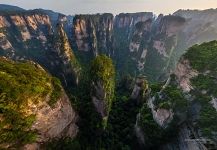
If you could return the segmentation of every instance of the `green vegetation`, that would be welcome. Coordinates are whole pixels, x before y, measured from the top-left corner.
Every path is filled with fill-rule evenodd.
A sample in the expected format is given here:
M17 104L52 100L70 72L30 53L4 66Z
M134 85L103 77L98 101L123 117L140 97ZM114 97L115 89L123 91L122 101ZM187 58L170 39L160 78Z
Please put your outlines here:
M148 140L147 143L149 146L153 146L155 144L157 145L160 144L155 142L161 142L162 138L163 130L163 128L162 128L157 124L153 118L153 116L150 108L148 108L147 103L145 103L141 110L140 115L141 116L139 122L139 126L142 127L143 133L147 134L146 135L146 139L144 140Z
M159 148L159 144L160 145L167 142L176 135L177 135L177 132L174 132L178 130L176 122L177 121L176 118L170 123L168 127L164 128L161 128L156 122L153 118L153 116L150 108L148 108L147 103L145 103L142 108L140 112L140 117L141 115L139 122L139 126L142 127L143 133L145 134L145 138L146 148L151 149L155 149Z
M197 77L193 78L192 77L191 83L195 86L197 91L204 91L202 90L206 91L207 96L208 95L211 95L215 97L217 97L217 90L216 85L217 87L217 82L215 78L216 77L214 77L207 75L199 74Z
M198 72L211 71L215 76L217 72L217 61L215 61L215 60L217 56L217 41L211 41L213 42L204 43L200 45L196 45L190 48L184 55L184 57L190 61L190 65L191 65L193 69L200 71Z
M172 74L171 76L171 80L169 85L167 85L162 91L162 88L165 83L160 83L152 84L150 85L151 91L151 96L155 98L154 103L153 101L155 108L153 109L157 109L161 108L170 110L171 108L174 113L173 120L164 128L159 126L154 119L151 110L148 105L147 102L145 103L140 111L140 116L139 125L142 129L144 134L145 134L145 140L147 148L153 148L151 149L159 148L158 146L169 141L172 138L177 135L178 127L182 120L183 115L187 115L187 108L188 104L181 90L182 89L178 89Z
M177 87L177 84L175 84L172 78L171 81L169 85L164 89L161 92L159 96L159 93L162 88L163 84L164 83L160 83L152 84L151 87L152 90L151 95L156 97L154 102L157 109L158 108L172 109L175 111L186 112L187 110L188 103L182 91L182 90Z
M216 132L217 132L217 128L216 124L217 120L217 112L210 102L211 102L212 98L212 96L215 97L217 96L217 89L216 91L217 82L215 78L208 76L200 74L199 76L193 78L191 81L194 88L195 89L190 92L195 96L195 101L200 103L201 107L200 114L199 113L200 116L198 120L198 124L199 126L202 130L203 135L208 137L211 138L213 137L213 133ZM204 91L204 93L201 92Z
M49 144L49 148L53 150L58 149L68 150L73 149L79 150L80 149L88 149L92 150L101 149L106 149L110 150L117 149L132 149L137 146L136 139L134 132L134 127L136 120L136 116L141 106L138 106L135 101L129 99L134 85L134 81L132 77L128 76L123 78L123 80L120 80L116 87L116 91L109 115L106 127L105 129L103 125L102 120L99 114L94 107L91 98L91 90L90 86L92 82L92 76L88 73L93 72L89 69L87 70L83 70L80 82L78 88L74 89L71 97L72 103L78 112L80 118L78 123L79 127L79 132L77 138L73 140L68 139L64 139L59 141L54 141Z
M60 80L54 77L53 76L52 81L53 88L50 99L48 103L50 106L53 106L58 100L61 96L62 94L62 88Z
M16 63L12 61L4 59L5 58L0 58L0 121L1 119L0 126L0 144L7 143L14 144L18 146L24 144L34 142L36 138L36 133L30 130L31 127L36 118L35 119L35 115L28 112L29 105L33 103L36 104L41 101L46 100L46 96L51 93L51 101L53 105L59 97L62 90L60 84L58 80L50 76L43 70L37 65L30 62L25 63L21 62Z
M100 83L101 83L105 92L105 97L106 109L108 113L111 109L112 102L114 98L115 80L115 70L111 59L104 55L99 55L101 56L98 56L92 61L90 71L90 75L91 79L95 84L99 82Z
M217 112L215 108L210 104L211 98L209 96L197 93L196 96L195 100L201 104L200 116L198 120L198 124L199 126L202 130L202 134L207 137L209 138L213 138L213 133L217 132L217 128L216 124L217 118Z
M182 89L178 89L177 86L173 85L170 85L166 87L163 91L164 97L165 95L165 100L163 100L163 103L165 104L161 104L160 102L161 107L163 105L165 106L166 105L170 105L170 109L171 108L176 111L180 111L185 112L187 109L187 101L184 96L181 90ZM166 102L168 103L165 103Z
M193 87L193 90L191 90L191 94L194 95L194 102L199 103L201 107L200 109L198 121L198 125L202 131L202 135L203 135L209 138L213 138L215 136L214 133L217 133L217 128L216 124L217 120L217 112L213 106L212 107L211 101L212 99L217 97L217 80L215 76L217 75L217 61L215 61L217 56L217 41L211 41L211 42L200 44L202 45L196 45L190 48L184 56L185 59L188 59L192 68L198 71L198 76L195 77L191 79L191 83Z

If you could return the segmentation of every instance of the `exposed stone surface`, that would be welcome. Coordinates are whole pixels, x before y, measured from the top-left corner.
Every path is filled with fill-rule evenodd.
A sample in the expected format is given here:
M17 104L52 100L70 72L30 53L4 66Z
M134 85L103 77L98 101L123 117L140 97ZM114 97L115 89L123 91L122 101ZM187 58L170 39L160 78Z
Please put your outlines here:
M32 127L33 130L37 130L39 135L38 138L37 142L45 142L51 139L59 137L74 137L77 133L78 129L75 123L77 119L77 116L71 105L71 104L66 94L64 93L60 100L55 104L53 108L49 106L46 102L36 105L31 104L29 107L30 107L31 113L36 114L36 120Z
M185 49L195 44L201 44L201 43L210 41L215 40L217 39L217 34L216 36L217 30L217 23L216 19L217 19L216 13L217 15L217 10L215 9L209 9L201 11L197 10L178 10L178 11L174 13L174 15L179 16L186 18L187 22L184 27L183 29L184 37L183 36L181 40L183 40L187 47L183 48Z
M133 26L139 22L143 22L151 18L153 18L153 13L149 12L142 12L140 13L122 13L116 16L115 21L115 26L118 28L127 28L129 29L135 27Z
M190 65L188 60L182 59L181 60L177 65L175 72L175 76L176 75L181 88L184 90L182 91L188 92L192 89L191 82L190 84L190 79L198 75L197 71L192 69Z
M35 60L39 60L37 53L44 53L46 52L41 52L49 48L51 49L52 48L49 44L47 40L48 39L52 36L52 28L50 20L48 16L39 11L25 11L19 12L19 10L16 14L16 12L6 14L2 14L0 18L0 23L1 35L5 34L4 35L3 43L2 42L1 46L3 50L7 49L8 50L3 53L6 55L11 58L15 59L17 59L13 56L16 55L16 57L30 57ZM41 59L44 57L40 57L40 61L46 61ZM34 55L31 55L31 53L34 53ZM25 50L29 51L31 52L25 52L27 51ZM30 54L31 56L27 56Z
M0 28L5 27L10 27L10 24L4 16L0 16Z
M171 108L170 110L160 108L156 109L154 103L153 103L155 99L155 97L152 98L149 98L148 101L148 106L151 110L152 112L153 118L156 122L157 124L158 122L158 125L164 128L166 128L168 125L173 119L174 114Z
M217 98L212 98L212 99L211 103L216 110L217 112Z
M53 107L50 107L46 102L46 101L40 103L36 105L31 103L29 103L29 113L32 114L36 114L36 120L32 126L32 130L36 130L37 134L38 134L37 138L36 143L26 145L25 148L28 149L37 149L38 146L39 148L41 143L42 144L52 139L64 137L69 137L73 138L77 135L78 129L77 125L75 124L77 120L77 115L73 109L69 100L69 99L65 93L64 92L62 96L61 97Z
M144 102L144 100L146 97L149 91L148 84L146 80L146 77L140 76L136 78L135 84L132 92L130 98L135 101L136 101L137 104L142 104L140 103Z
M105 100L106 96L104 89L101 83L102 82L97 82L97 83L93 85L94 91L93 89L94 93L92 96L92 101L95 107L97 112L102 116L102 118L106 117L108 115L107 111L108 113L108 110L106 110L106 104Z
M176 149L183 150L205 150L206 148L201 141L198 140L198 141L194 139L191 139L191 134L192 134L190 130L187 126L188 125L184 125L180 127L180 132L179 130L178 136L177 138L172 140L174 142L168 143L170 144L164 145L162 146L162 150L172 150Z
M113 15L111 14L104 14L100 15L98 14L96 15L79 15L75 16L74 21L73 27L74 29L73 38L76 44L77 49L80 51L90 52L95 56L99 54L100 53L102 53L110 55L112 54L112 41L113 21Z

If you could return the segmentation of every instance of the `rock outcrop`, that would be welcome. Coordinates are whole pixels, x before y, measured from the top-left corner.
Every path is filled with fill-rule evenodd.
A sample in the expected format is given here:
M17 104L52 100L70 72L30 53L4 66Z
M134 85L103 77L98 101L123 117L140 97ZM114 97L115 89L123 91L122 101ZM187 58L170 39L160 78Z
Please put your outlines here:
M182 58L177 65L176 68L175 72L174 72L176 76L180 86L183 90L183 91L188 92L194 87L191 86L190 79L198 75L197 71L191 68L188 60L185 60Z
M1 48L0 50L2 54L15 60L27 58L34 60L38 62L44 66L46 66L45 62L47 62L47 59L45 58L46 50L50 49L51 48L51 44L49 40L51 35L53 35L52 30L52 28L49 17L45 14L39 11L14 11L7 13L1 12L0 14L1 18L0 20L1 44Z
M149 89L148 84L146 78L147 77L139 76L136 78L136 82L135 84L132 92L130 98L135 101L137 102L135 103L142 105L140 104L144 103L144 101L149 92Z
M51 12L47 14L47 11L39 9L40 10L22 11L13 11L9 13L0 12L0 54L9 58L16 60L32 60L38 63L48 70L51 74L60 78L65 87L68 86L73 86L78 84L78 79L80 68L71 48L71 46L66 33L64 30L67 19L66 16L60 14L56 21L50 20L50 16L52 20L56 17L52 17Z
M50 64L51 60L47 59L47 54L50 55L51 51L55 51L53 38L55 27L58 22L62 22L64 31L68 37L68 41L73 50L77 51L81 60L85 62L100 54L105 54L111 57L115 60L119 72L132 74L139 73L145 74L149 80L165 80L174 69L179 57L184 53L184 49L186 49L194 44L216 39L216 32L217 27L215 19L216 10L194 11L180 10L171 15L166 16L160 15L156 18L152 12L136 13L122 13L114 17L112 14L78 15L74 17L38 9L39 10L11 12L8 14L1 12L0 25L1 30L0 41L1 53L5 56L18 59L28 58L38 62L46 68L51 68ZM16 33L13 37L11 33ZM122 64L128 64L125 66Z
M90 70L91 70L90 75L92 77L91 80L91 95L92 101L96 109L96 112L98 112L103 120L105 126L107 125L107 121L109 114L109 113L111 110L112 103L114 99L115 81L115 71L114 67L110 58L104 55L99 55L92 62Z
M73 52L69 41L67 35L64 30L64 27L63 22L59 21L61 22L57 24L55 34L54 40L55 42L54 48L51 54L52 55L47 57L51 60L50 65L52 66L52 70L53 74L57 75L63 82L66 87L71 87L77 85L78 85L80 72L81 69L79 64ZM57 72L57 68L59 71L61 72Z
M216 78L214 77L216 74L215 65L213 65L217 62L209 57L215 57L216 45L216 41L211 41L213 42L204 43L200 45L196 45L190 48L182 57L177 65L175 72L176 80L179 86L185 94L188 101L189 108L188 111L188 118L179 128L179 132L176 138L167 144L163 146L165 150L166 149L173 149L177 146L180 150L191 149L199 150L208 149L217 149L216 136L217 129L215 128L216 124L214 123L217 118L216 103L215 95Z
M95 15L78 15L74 17L73 25L74 31L73 36L73 40L75 41L78 51L89 52L94 56L96 56L99 54L104 54L111 55L113 54L112 43L113 20L113 15L111 14L99 14Z
M160 80L165 79L172 68L171 64L173 59L173 55L177 46L177 40L178 34L181 30L185 22L184 18L179 17L169 16L164 16L160 15L155 21L154 17L143 22L140 22L136 24L132 33L129 46L130 54L132 60L136 65L137 71L146 74L149 79L156 80Z
M46 102L40 103L36 105L33 104L29 105L29 109L32 113L36 115L36 120L32 126L31 130L36 131L37 135L37 139L34 143L25 145L24 148L28 150L30 149L33 150L39 149L41 144L44 144L49 141L53 139L66 138L66 137L70 138L74 138L77 135L78 131L78 127L76 124L78 116L72 107L68 97L64 92L61 97L59 99L54 106L50 107Z
M0 118L1 122L0 133L1 138L0 143L0 148L10 148L17 147L15 148L23 147L27 149L37 149L43 144L44 144L50 140L55 139L68 137L73 138L77 135L78 129L76 124L77 120L77 115L73 108L69 99L62 87L60 81L55 78L50 76L41 66L33 62L16 62L9 60L5 58L0 58L0 87L1 91L0 96L1 111Z

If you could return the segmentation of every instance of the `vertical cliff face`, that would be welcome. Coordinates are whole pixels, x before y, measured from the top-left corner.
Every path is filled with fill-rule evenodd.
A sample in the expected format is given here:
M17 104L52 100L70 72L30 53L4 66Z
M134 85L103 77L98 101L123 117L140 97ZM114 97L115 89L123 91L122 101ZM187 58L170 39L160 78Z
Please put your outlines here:
M64 21L62 21L60 20L56 27L56 29L54 35L54 47L53 52L52 50L49 56L48 54L48 58L52 61L50 61L50 65L52 66L52 72L58 76L61 79L65 85L70 87L74 85L77 85L79 81L80 67L80 66L73 52L66 33L64 30ZM58 72L57 70L58 68Z
M21 60L25 59L29 60L33 60L39 63L53 74L61 79L65 86L69 86L76 85L78 82L79 71L80 69L76 59L74 55L69 41L67 35L64 30L66 21L66 16L60 14L55 22L51 22L49 16L42 10L35 10L31 11L18 11L7 13L1 12L0 23L0 54L16 60ZM56 22L60 22L53 27L52 25ZM59 68L58 71L55 69Z
M137 30L136 27L136 23L141 24L141 22L146 22L149 20L155 19L153 13L148 13L143 12L145 13L125 13L127 14L122 13L118 15L115 17L114 28L114 44L116 49L120 48L124 46L129 46L129 43L133 35L135 34L134 31L139 34L140 37L143 29L141 28Z
M176 50L177 44L178 36L185 22L184 18L177 16L166 16L160 15L155 19L152 13L144 13L138 14L121 14L116 17L116 22L114 31L115 47L116 52L118 59L123 59L127 56L130 61L128 59L128 66L132 67L127 69L134 71L132 72L137 72L145 74L151 80L158 80L162 78L165 79L164 76L168 77L168 73L173 66L173 56Z
M151 43L148 49L145 65L144 66L145 74L150 77L151 76L152 80L161 80L161 78L165 80L165 76L167 79L168 75L168 72L174 68L173 64L174 66L175 61L173 57L173 56L176 52L177 48L177 43L178 35L183 26L186 20L180 17L170 16L163 16L161 14L153 24L152 32L153 36L151 42Z
M122 28L129 29L129 30L133 28L138 22L144 22L149 19L154 17L153 13L149 12L144 12L139 13L122 13L118 15L115 17L115 21L114 25L115 27L120 29Z
M189 60L184 60L184 58L181 58L181 59L177 65L175 70L175 74L177 77L177 81L178 79L179 84L183 91L188 92L193 88L191 84L190 79L191 79L196 76L198 75L198 74L197 70L194 70L190 65Z
M83 15L75 16L74 18L73 29L74 27L73 40L75 41L78 51L90 52L93 56L97 56L99 54L103 54L112 55L112 41L113 21L113 15L111 14L103 14L101 15Z
M1 12L0 22L1 42L1 54L2 54L14 59L29 58L36 60L41 63L45 63L47 59L43 56L46 52L51 46L49 40L50 36L52 36L52 27L48 16L42 13L38 12L30 11L21 12L17 11L19 12L13 12L7 13Z
M189 109L188 111L189 115L189 119L184 125L180 127L179 134L176 140L166 145L165 148L170 149L178 146L181 149L196 149L200 150L205 149L217 149L216 136L216 128L214 123L217 118L217 113L215 103L216 102L215 98L216 96L214 88L216 83L216 79L212 77L214 77L216 73L215 68L216 61L209 58L211 57L215 57L216 53L216 40L211 42L205 43L200 45L196 45L190 48L184 55L180 60L175 71L175 72L179 85L186 94L187 92L189 103ZM190 142L183 141L183 138L187 138Z
M147 81L145 78L146 77L138 76L136 80L136 82L134 86L133 90L130 97L132 100L136 101L137 105L144 103L144 101L147 96L149 92L149 89Z
M115 70L111 59L104 55L100 55L96 57L91 64L91 69L90 67L91 73L90 71L91 81L91 86L92 90L91 91L91 95L92 101L96 109L96 110L100 115L103 120L104 126L105 128L107 124L108 115L109 117L109 112L111 111L111 107L114 99L115 81Z
M133 55L129 52L135 49L138 49L139 43L136 42L132 43L131 42L133 36L136 40L142 36L143 29L135 29L138 23L139 24L146 24L143 22L147 22L147 26L145 25L148 29L148 22L154 19L154 17L153 13L148 13L143 12L145 13L124 13L120 14L115 17L114 28L113 37L114 35L114 41L113 43L115 52L114 58L116 61L117 68L120 75L125 73L129 74L134 75L137 70L137 64L133 57Z
M32 131L36 131L37 135L37 140L33 142L35 143L27 144L24 147L24 149L30 149L35 150L40 149L41 145L54 139L67 138L75 138L78 132L78 127L76 124L78 117L78 116L74 109L72 108L71 103L68 97L64 92L55 105L51 107L50 105L45 102L36 104L30 103L28 107L29 111L36 116L36 119L31 128Z

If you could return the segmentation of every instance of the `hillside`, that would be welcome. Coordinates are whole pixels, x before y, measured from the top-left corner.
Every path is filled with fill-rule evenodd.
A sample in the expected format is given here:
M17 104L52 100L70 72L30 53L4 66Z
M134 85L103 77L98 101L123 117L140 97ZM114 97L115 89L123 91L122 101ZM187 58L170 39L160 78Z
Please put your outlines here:
M4 58L0 58L0 116L1 120L0 127L0 148L4 148L33 147L38 147L40 143L44 143L51 139L56 138L63 136L67 136L71 137L75 136L77 132L77 128L75 124L76 120L76 115L70 104L69 99L65 93L63 89L59 80L51 76L39 65L35 63L31 62L15 62ZM25 145L27 144L33 144L31 145Z

